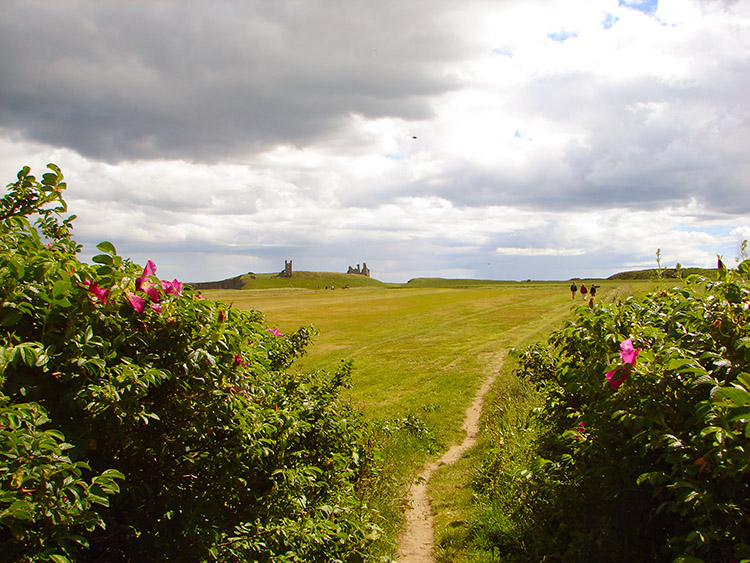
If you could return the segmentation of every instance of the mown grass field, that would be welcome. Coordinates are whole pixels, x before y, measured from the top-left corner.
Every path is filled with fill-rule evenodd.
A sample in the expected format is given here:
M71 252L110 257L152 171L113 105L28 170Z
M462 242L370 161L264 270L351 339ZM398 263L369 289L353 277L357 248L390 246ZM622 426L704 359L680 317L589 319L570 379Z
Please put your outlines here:
M264 313L269 324L278 326L282 332L295 330L301 325L311 324L320 331L307 355L297 367L301 369L334 369L343 360L354 360L354 377L349 399L371 419L390 418L414 411L421 412L446 443L457 440L463 414L481 381L496 370L503 352L534 334L542 334L571 311L571 299L566 283L537 285L509 285L463 289L454 288L313 290L298 289L206 291L205 296L228 302L241 309L257 309Z
M438 451L428 451L414 443L399 442L385 445L384 457L396 485L387 495L396 496L389 508L380 506L388 521L385 526L391 546L398 531L401 512L399 503L413 476L430 456L463 439L461 427L465 413L482 381L501 372L502 360L511 348L524 346L544 338L578 307L586 304L579 297L573 302L566 282L479 282L471 280L432 281L425 280L395 288L358 288L326 290L292 288L257 290L205 290L205 297L225 301L240 309L256 309L264 313L270 326L277 326L283 333L311 323L320 332L308 353L296 367L302 370L319 369L334 370L342 360L354 360L353 384L346 398L370 420L381 421L412 415L425 423L437 439ZM463 508L455 506L468 474L448 478L440 488L448 494L436 490L438 515L438 525L447 529ZM605 301L645 292L652 284L648 282L598 281L598 300ZM512 385L512 376L507 368L494 389L493 408L502 400L503 390L496 387Z

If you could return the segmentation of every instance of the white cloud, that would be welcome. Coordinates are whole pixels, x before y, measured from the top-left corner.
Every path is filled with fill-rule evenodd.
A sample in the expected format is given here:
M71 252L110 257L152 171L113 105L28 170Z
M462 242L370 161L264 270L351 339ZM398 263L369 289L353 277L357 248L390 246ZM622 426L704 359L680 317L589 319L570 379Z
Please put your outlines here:
M403 281L400 276L453 275L460 277L565 278L585 272L604 276L624 267L653 265L657 247L665 262L708 266L718 253L731 255L750 223L750 124L750 2L659 1L655 11L608 0L600 2L549 0L498 2L479 1L434 3L368 2L247 3L161 2L159 9L122 2L38 3L28 25L43 27L56 20L55 32L19 46L17 56L0 62L0 171L9 182L24 163L39 172L48 161L59 163L68 179L70 210L79 215L74 232L88 248L106 238L138 260L160 258L165 275L195 280L227 277L246 271L277 271L289 257L301 268L342 270L364 260L382 280ZM9 18L0 30L0 48L19 34ZM18 18L32 8L19 3L8 7Z
M567 248L539 248L527 247L523 248L517 247L500 247L496 249L496 253L501 255L522 256L574 256L586 254L583 249Z

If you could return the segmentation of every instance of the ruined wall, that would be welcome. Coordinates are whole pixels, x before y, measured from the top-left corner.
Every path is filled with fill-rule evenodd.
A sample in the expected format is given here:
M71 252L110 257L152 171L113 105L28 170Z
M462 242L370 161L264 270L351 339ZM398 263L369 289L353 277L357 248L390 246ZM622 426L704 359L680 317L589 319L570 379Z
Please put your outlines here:
M287 261L286 259L285 262L285 267L283 271L279 273L279 276L282 277L291 278L292 276L292 260Z
M364 262L361 269L358 263L356 268L349 266L347 273L352 274L364 275L370 278L370 270Z

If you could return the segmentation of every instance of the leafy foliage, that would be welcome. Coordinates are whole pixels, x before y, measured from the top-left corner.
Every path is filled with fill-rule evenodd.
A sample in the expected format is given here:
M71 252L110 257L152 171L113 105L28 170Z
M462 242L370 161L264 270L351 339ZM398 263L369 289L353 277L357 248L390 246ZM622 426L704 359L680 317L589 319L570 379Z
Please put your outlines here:
M265 326L261 313L239 311L222 303L205 300L178 281L158 280L152 261L143 268L119 256L111 243L103 242L91 265L76 259L80 248L71 237L72 218L60 219L65 210L63 175L51 164L40 183L25 167L2 199L0 215L0 423L0 537L22 560L363 561L378 531L362 491L361 476L372 458L360 417L338 398L341 388L348 385L350 366L345 363L335 374L290 372L294 359L302 354L316 332L309 326L287 335Z
M716 282L692 275L685 286L653 294L642 300L580 309L576 319L553 334L547 345L532 346L522 354L519 373L544 392L545 402L535 415L538 434L532 446L533 458L522 468L513 467L498 451L487 460L475 483L479 496L487 502L503 498L513 524L497 531L493 541L508 556L502 560L629 561L638 560L725 561L750 559L750 464L750 326L748 322L750 261L743 261L736 270L719 269ZM642 351L633 353L618 355L621 344L629 339ZM609 370L620 386L604 377ZM503 493L512 488L512 499Z

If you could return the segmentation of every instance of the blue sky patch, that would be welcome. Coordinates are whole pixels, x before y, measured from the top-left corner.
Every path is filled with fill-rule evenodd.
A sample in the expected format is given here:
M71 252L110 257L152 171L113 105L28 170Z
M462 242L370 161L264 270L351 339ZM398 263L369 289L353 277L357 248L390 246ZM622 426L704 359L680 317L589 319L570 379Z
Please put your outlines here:
M504 56L511 57L514 55L510 49L496 48L494 50L493 48L493 53Z
M547 34L548 37L557 42L563 42L572 37L577 37L577 33L565 32L558 32L552 33Z
M607 13L605 17L602 21L602 25L605 29L609 29L613 27L615 23L619 20L619 18L614 16L611 14Z
M623 6L640 11L648 15L653 15L656 11L658 7L658 0L618 0L618 5Z
M403 155L399 153L389 153L384 155L386 158L391 159L397 161L403 160Z

